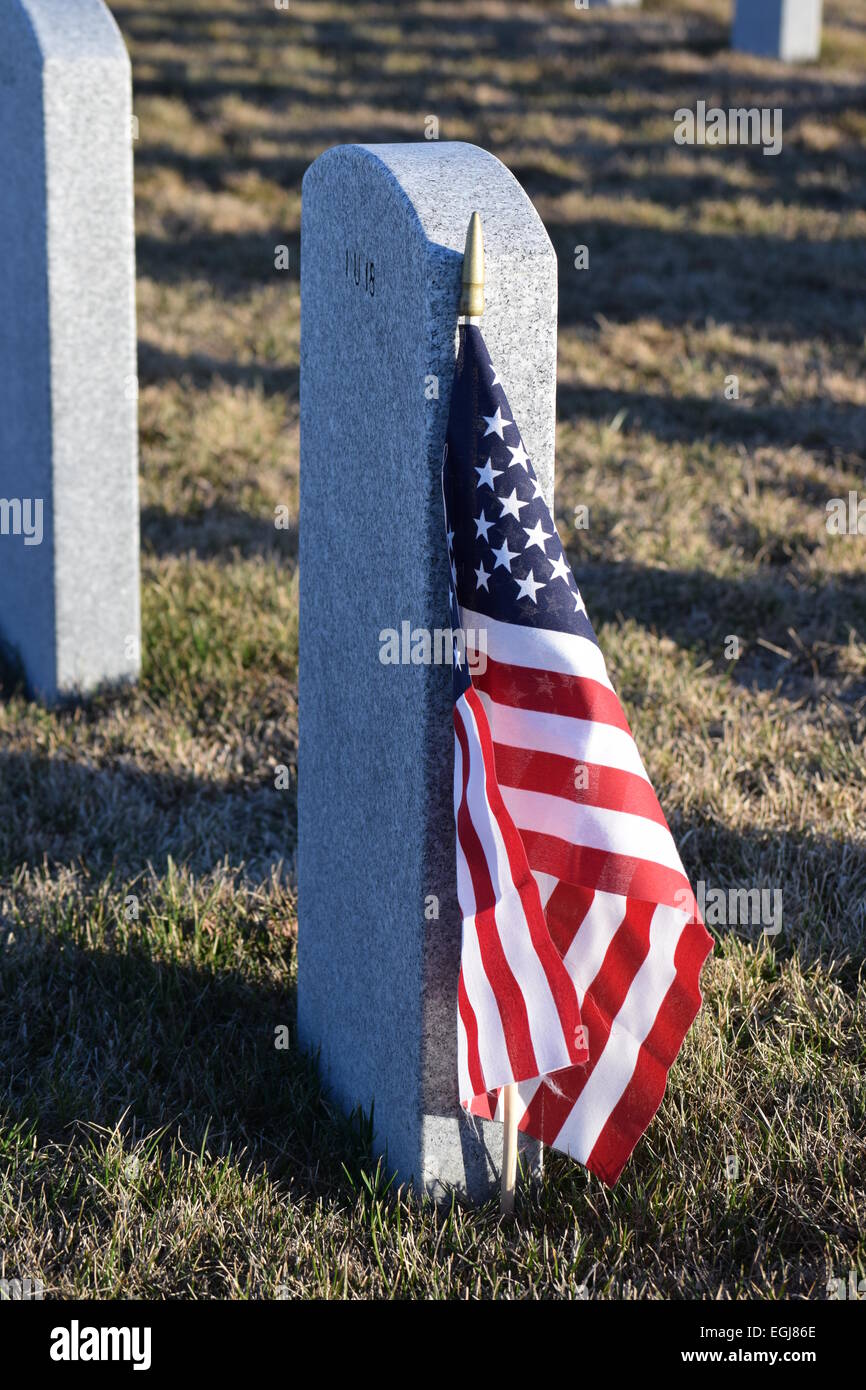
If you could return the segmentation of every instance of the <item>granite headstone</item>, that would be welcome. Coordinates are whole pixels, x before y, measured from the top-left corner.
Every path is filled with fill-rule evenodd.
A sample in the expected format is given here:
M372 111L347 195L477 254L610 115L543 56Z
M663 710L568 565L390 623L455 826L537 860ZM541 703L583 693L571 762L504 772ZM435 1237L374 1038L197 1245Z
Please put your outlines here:
M0 9L0 549L0 654L37 695L51 701L136 677L140 661L137 423L131 81L129 58L116 23L102 0L5 0Z
M489 153L465 143L423 143L337 147L320 156L304 177L302 204L299 861L299 1033L304 1047L318 1054L326 1084L345 1110L373 1108L375 1143L392 1173L437 1196L452 1188L479 1199L492 1192L502 1161L502 1126L469 1119L458 1107L456 1057L456 993L460 947L452 800L453 736L450 665L412 662L410 634L448 629L448 580L440 473L455 355L463 248L472 210L481 214L486 255L484 334L549 503L553 488L556 348L556 260L550 241L531 203L511 173ZM406 662L383 663L383 633L398 633ZM524 1161L534 1165L538 1149L526 1140Z
M823 0L737 0L733 25L732 46L737 50L790 62L815 61L820 55Z

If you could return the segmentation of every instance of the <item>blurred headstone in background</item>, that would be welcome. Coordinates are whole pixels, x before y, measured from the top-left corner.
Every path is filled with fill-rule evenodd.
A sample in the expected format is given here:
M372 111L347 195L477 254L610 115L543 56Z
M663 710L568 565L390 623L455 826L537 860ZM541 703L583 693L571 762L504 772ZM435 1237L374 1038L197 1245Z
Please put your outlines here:
M778 59L787 62L800 62L816 60L820 55L823 0L737 0L733 26L732 45L735 50Z
M557 282L555 253L533 205L509 171L489 153L467 143L424 142L335 148L322 155L304 176L302 212L299 834L299 1033L302 1044L320 1055L324 1080L346 1111L374 1106L375 1145L392 1171L437 1195L450 1185L476 1198L490 1195L502 1157L502 1126L470 1119L458 1108L456 1022L461 916L456 897L453 798L453 703L450 660L449 581L440 472L455 359L463 248L471 213L481 213L486 253L484 334L549 504L552 500L555 420ZM395 634L400 651L389 655L383 634Z
M30 690L46 700L81 694L137 676L140 666L139 541L131 78L128 56L116 23L102 0L4 0L0 10L0 550L0 650L4 664L23 675Z

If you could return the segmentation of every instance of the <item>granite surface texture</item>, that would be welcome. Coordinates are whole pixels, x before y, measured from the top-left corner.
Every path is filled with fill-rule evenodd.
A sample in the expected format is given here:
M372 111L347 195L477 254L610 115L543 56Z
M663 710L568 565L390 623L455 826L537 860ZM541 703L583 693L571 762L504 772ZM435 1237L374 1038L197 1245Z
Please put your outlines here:
M22 671L31 690L48 701L133 679L140 667L138 473L131 80L128 56L117 25L103 0L6 0L0 11L0 256L0 498L7 502L7 533L0 536L0 644L6 662ZM14 533L15 504L28 503L34 517L41 502L42 542Z

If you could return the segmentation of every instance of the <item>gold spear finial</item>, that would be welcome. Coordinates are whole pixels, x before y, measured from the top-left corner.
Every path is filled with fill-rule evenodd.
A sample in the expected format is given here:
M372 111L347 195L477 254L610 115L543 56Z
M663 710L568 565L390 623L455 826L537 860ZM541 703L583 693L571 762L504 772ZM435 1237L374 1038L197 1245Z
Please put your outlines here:
M484 311L484 256L481 220L478 211L473 211L467 232L462 273L462 291L459 309L459 314L468 317L480 316Z

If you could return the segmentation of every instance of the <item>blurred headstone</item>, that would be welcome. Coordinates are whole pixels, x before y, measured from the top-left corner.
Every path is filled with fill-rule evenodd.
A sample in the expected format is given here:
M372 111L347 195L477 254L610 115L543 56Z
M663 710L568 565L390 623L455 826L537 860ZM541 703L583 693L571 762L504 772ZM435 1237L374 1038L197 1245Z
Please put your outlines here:
M140 662L136 343L135 330L131 78L128 56L116 23L102 0L5 0L0 9L0 535L0 650L4 663L22 673L32 692L50 701L136 677Z
M812 61L820 55L823 0L737 0L733 26L732 45L736 50L791 62Z
M452 796L453 722L447 567L440 474L456 348L462 255L471 212L481 213L486 255L484 334L548 500L552 501L556 357L556 259L533 205L508 170L493 156L467 143L420 143L332 148L311 166L304 180L302 217L299 852L299 1033L304 1046L319 1053L325 1082L345 1110L374 1107L375 1144L392 1172L437 1195L450 1185L477 1198L491 1193L502 1159L502 1126L468 1119L457 1100L456 1007L461 921L457 900ZM538 1152L527 1140L526 1162Z

